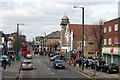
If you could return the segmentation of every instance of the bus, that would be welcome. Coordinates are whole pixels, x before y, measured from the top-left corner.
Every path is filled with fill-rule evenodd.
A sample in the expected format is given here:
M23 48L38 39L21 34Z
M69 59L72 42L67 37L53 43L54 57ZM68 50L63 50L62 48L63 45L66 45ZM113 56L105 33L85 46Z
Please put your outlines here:
M27 45L25 43L22 47L22 53L25 53L23 52L27 51Z

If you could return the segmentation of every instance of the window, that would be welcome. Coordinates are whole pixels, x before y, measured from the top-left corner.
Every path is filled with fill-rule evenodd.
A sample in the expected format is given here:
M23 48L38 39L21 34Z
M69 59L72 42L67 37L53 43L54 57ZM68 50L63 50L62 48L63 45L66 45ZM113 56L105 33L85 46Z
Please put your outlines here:
M116 31L118 31L118 24L115 24L114 29Z
M109 45L113 44L112 43L112 38L109 38Z
M111 32L112 31L112 27L110 25L109 27L109 32Z
M114 44L118 44L118 37L117 37L115 38L114 39Z
M104 39L104 45L107 45L107 39Z
M107 28L105 27L104 29L104 33L106 33L107 32Z
M80 49L82 45L80 42Z

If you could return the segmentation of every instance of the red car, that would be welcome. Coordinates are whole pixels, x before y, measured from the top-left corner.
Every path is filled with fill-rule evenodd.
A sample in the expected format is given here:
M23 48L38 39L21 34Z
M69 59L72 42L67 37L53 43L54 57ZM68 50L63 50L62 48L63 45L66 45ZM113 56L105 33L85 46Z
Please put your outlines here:
M26 54L30 54L30 51L25 51L23 55L25 57L28 55Z

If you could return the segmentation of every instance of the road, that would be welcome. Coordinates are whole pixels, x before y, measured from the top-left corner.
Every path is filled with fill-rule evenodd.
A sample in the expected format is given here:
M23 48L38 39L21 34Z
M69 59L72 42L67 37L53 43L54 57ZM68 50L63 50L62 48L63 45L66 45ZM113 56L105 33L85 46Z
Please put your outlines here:
M82 79L87 80L85 79L89 80L87 79L91 80L90 78L85 75L81 73L67 67L64 69L54 69L52 66L52 62L50 61L48 56L33 55L33 52L31 47L28 47L28 50L30 50L33 56L33 58L31 59L33 63L33 68L34 66L33 70L21 70L20 78L23 80L26 79L24 80L29 79L38 79L42 80L40 79L51 80L65 80L63 79L67 80L65 79L70 80L78 80ZM4 75L8 73L7 72L5 73L4 74ZM14 69L11 71L14 71L15 67ZM20 58L23 59L25 58ZM4 76L5 77L8 75ZM8 69L10 69L9 67ZM10 70L9 71L10 73Z
M72 78L73 79L74 77L74 80L81 79L79 78L84 78L84 79L88 78L88 77L81 73L75 71L67 67L64 69L55 69L52 67L52 63L49 58L48 56L33 55L33 59L30 59L33 61L34 69L32 70L22 70L21 75L22 73L22 77L23 79L28 78L44 78L55 79L60 80L66 78L70 78L68 79ZM30 52L33 54L33 51Z

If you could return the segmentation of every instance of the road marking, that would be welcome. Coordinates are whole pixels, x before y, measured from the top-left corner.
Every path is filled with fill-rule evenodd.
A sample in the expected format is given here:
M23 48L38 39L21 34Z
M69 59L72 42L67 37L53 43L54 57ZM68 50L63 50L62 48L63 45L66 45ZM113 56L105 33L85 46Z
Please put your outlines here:
M54 75L55 75L54 71L53 74Z
M48 69L49 70L50 70L49 66Z

